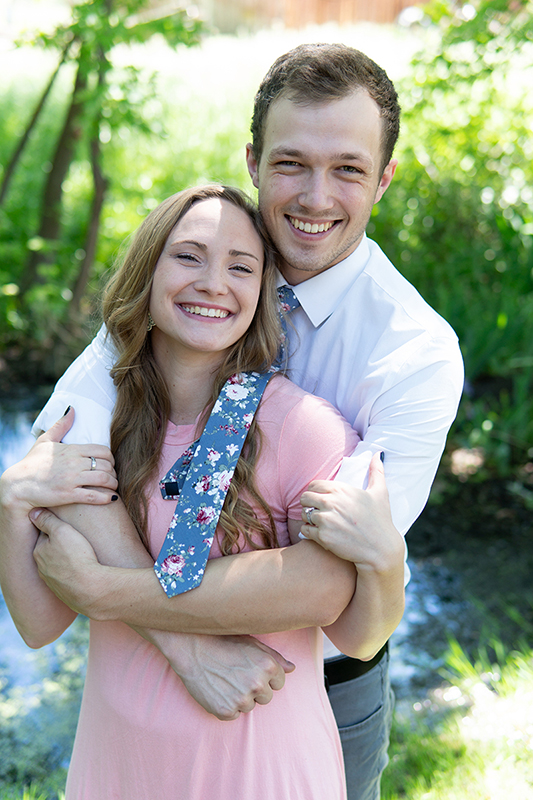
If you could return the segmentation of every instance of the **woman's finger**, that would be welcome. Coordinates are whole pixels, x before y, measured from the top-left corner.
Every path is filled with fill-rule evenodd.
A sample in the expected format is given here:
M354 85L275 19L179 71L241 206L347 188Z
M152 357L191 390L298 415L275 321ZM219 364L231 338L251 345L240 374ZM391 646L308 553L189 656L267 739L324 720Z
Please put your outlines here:
M58 420L45 432L38 438L44 441L61 442L63 438L68 432L72 426L75 417L75 413L72 406L68 406L62 418Z

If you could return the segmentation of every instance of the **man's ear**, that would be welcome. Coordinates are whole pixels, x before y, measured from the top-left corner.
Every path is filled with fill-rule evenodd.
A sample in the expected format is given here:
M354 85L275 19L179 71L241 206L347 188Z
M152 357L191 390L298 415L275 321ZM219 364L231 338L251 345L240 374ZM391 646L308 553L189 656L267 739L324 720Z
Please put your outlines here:
M398 163L398 159L392 159L384 170L375 196L374 205L380 200L390 184L394 176Z
M258 163L254 155L252 146L251 142L246 145L246 158L248 170L254 186L258 188L259 184L258 175Z

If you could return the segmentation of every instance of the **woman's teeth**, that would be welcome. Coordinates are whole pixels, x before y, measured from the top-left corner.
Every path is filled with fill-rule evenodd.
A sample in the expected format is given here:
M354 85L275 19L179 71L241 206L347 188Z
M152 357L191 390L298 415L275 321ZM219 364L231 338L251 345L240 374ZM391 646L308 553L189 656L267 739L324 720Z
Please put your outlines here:
M291 224L296 228L304 232L313 234L322 232L327 231L334 225L334 222L328 222L319 224L315 223L304 222L293 217L289 217Z
M188 313L200 315L205 317L209 317L226 318L229 314L229 312L224 310L204 307L183 305L182 306Z

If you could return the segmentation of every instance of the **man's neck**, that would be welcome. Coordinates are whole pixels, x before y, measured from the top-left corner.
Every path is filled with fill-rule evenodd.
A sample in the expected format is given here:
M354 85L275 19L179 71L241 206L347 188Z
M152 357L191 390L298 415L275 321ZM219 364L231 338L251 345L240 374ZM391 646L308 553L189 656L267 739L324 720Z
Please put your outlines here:
M296 286L313 278L341 264L355 252L356 252L364 239L364 235L358 242L356 247L348 253L341 259L324 267L308 271L304 269L296 268L284 260L280 259L279 271L288 284L292 286Z

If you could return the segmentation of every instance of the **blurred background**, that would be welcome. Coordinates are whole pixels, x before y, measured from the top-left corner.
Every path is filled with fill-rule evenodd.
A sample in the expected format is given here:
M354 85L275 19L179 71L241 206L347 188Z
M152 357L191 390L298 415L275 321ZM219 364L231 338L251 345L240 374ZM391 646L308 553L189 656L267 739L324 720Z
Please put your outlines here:
M186 186L213 181L236 184L254 196L244 160L254 93L274 58L301 42L341 41L361 49L385 68L397 86L404 113L397 153L399 165L393 184L373 213L368 231L405 276L458 333L467 369L465 392L427 508L408 535L412 574L405 618L392 640L394 684L398 700L390 765L383 780L383 800L533 799L533 552L531 545L533 498L533 82L533 3L528 0L494 0L410 2L401 0L204 0L184 7L174 0L0 0L0 472L26 453L31 443L30 424L59 376L99 327L98 295L122 243L161 200ZM22 644L0 599L0 798L61 799L83 680L88 625L82 618L55 644L34 653Z

